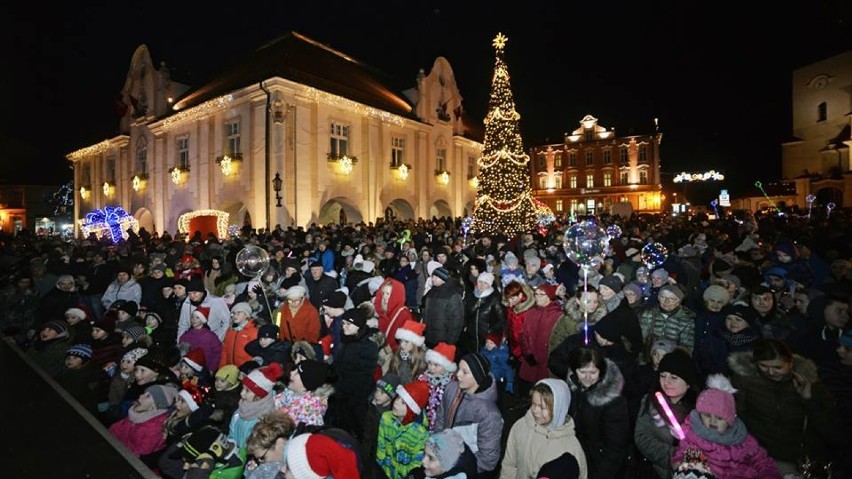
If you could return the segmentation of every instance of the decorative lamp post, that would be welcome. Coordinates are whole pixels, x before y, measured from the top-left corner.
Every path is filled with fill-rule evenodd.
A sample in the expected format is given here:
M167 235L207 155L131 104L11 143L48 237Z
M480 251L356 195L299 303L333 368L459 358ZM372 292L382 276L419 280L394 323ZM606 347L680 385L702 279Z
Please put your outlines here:
M280 196L280 192L282 188L283 181L280 176L280 175L277 171L273 180L272 179L273 186L274 192L275 190L276 207L282 207L281 201L282 197Z

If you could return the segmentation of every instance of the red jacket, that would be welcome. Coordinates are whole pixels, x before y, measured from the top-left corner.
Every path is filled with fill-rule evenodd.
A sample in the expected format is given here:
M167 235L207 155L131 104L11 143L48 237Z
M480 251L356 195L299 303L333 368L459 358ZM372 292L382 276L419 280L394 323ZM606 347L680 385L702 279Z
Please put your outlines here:
M295 316L291 313L289 305L285 303L280 310L280 340L289 342L304 341L314 344L319 343L321 330L321 325L319 315L317 310L306 298L300 307L296 312Z
M252 360L252 356L245 351L245 345L249 342L257 338L258 333L258 329L254 322L249 320L243 329L237 330L232 327L227 330L223 342L221 357L218 367L221 368L226 365L232 364L238 367L242 366L246 362Z
M548 360L548 345L551 333L555 324L563 313L561 305L555 301L551 301L547 306L541 307L535 306L526 312L526 316L520 336L520 342L522 357L518 376L525 381L534 383L541 379L548 378L550 374L547 366ZM526 358L531 355L535 360L536 364L531 364Z
M386 344L390 346L395 353L398 348L398 343L395 337L396 330L408 320L414 320L410 311L405 305L405 286L398 280L391 278L387 278L378 289L374 298L373 303L378 319L378 330L383 333L386 333ZM390 284L392 288L385 308L383 304L385 294L383 291L385 284Z
M169 410L163 410L161 414L141 423L136 424L126 417L113 424L109 428L110 432L132 452L137 456L144 456L165 449L166 445L164 433L164 425L169 416Z

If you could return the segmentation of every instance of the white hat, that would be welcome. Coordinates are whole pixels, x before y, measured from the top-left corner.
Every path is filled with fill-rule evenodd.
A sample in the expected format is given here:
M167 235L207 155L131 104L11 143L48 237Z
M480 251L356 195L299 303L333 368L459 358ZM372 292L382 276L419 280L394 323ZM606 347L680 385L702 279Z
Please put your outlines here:
M495 279L493 274L486 271L480 273L477 277L477 282L482 282L489 285L493 285L494 279Z

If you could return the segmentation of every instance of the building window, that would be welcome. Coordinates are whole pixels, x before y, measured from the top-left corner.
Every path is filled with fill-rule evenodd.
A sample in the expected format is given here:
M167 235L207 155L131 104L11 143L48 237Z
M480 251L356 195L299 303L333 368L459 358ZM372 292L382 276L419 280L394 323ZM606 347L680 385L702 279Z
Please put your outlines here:
M626 147L624 147L619 149L619 155L621 164L622 163L627 163L629 162L628 151Z
M823 102L818 105L818 122L823 122L827 120L827 102Z
M142 136L137 143L136 151L135 172L138 175L143 176L147 175L147 140Z
M577 176L575 175L571 175L569 181L569 187L572 188L577 188Z
M562 167L562 156L560 153L556 153L554 159L554 168L557 169L561 169Z
M628 172L621 172L620 175L620 185L627 185L628 183Z
M331 122L330 127L330 157L337 159L345 155L348 155L349 131L349 126Z
M584 138L586 141L590 141L594 140L594 131L592 130L586 130L584 133Z
M643 185L648 184L648 174L647 170L640 170L640 176L639 183Z
M554 181L554 187L557 189L562 189L562 175L558 173L554 176L555 183Z
M561 199L557 199L555 203L555 205L556 211L561 212L563 211L563 200Z
M639 161L643 161L641 162L647 161L647 147L645 146L639 146L638 150L639 154Z
M391 167L397 168L405 163L405 139L400 137L391 137Z
M604 172L603 175L603 186L607 187L612 186L612 173L610 172Z
M538 158L537 167L539 171L545 171L546 169L546 157L544 153L540 153L541 154L537 155Z
M538 184L539 189L546 189L547 187L547 177L546 175L542 175L537 179L539 179Z
M111 182L115 182L116 176L116 160L114 154L110 153L106 159L106 176L107 180Z
M576 199L571 199L570 202L570 211L572 214L577 211L578 207L578 200Z
M603 163L606 164L610 164L612 163L612 159L611 150L608 149L603 151Z
M82 169L81 177L80 180L81 184L85 186L91 184L91 165L85 164Z
M594 186L594 174L587 174L586 177L586 188L593 188Z
M468 178L472 178L476 175L476 171L475 167L476 163L476 158L473 156L468 156L467 165L467 176Z
M226 143L225 154L233 158L241 155L241 124L237 121L236 121L226 123L225 127Z
M189 137L182 137L177 139L177 155L176 164L178 168L184 171L188 169L189 165Z
M577 156L576 152L570 152L569 154L569 158L568 162L570 167L576 167L577 161Z
M446 148L436 148L436 169L441 172L446 171Z
M592 151L586 151L585 155L586 161L586 165L593 165L594 163L594 152Z

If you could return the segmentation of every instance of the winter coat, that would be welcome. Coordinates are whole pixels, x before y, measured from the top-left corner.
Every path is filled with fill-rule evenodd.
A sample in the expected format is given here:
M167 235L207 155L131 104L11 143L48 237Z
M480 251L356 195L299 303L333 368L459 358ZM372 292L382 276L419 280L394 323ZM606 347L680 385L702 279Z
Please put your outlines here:
M438 408L436 415L435 433L450 428L475 425L476 431L476 445L478 449L475 453L477 460L477 468L479 472L492 471L497 467L501 452L501 441L503 425L503 418L497 405L498 393L495 381L485 390L471 394L461 391L456 379L447 384L442 402ZM454 416L450 417L450 409L458 394L462 395Z
M220 360L217 366L217 370L225 365L232 364L238 367L251 360L253 356L246 352L245 347L249 342L257 338L258 329L254 321L248 320L242 329L229 328L222 343Z
M682 346L692 351L694 347L695 317L695 313L683 306L681 306L671 313L667 314L662 311L659 306L655 306L649 308L642 312L639 319L643 338L647 343L649 336L656 338L665 338L676 342L678 346Z
M54 379L58 378L64 368L65 354L68 348L72 345L66 332L53 339L46 342L37 337L27 352L28 357L34 361L44 372Z
M318 311L306 298L294 315L291 311L289 305L285 304L280 310L280 329L279 336L282 341L286 341L291 343L297 341L305 341L314 344L319 342L321 335L321 325Z
M385 473L388 479L404 479L413 470L421 465L424 454L426 440L429 438L428 421L422 412L416 416L410 423L404 424L390 411L382 414L379 426L376 454L376 461Z
M611 317L615 319L622 333L621 337L626 355L624 360L631 363L635 361L643 351L643 338L638 315L635 309L631 307L628 300L623 297L614 310L608 312L606 317Z
M303 424L311 426L324 426L324 416L328 407L329 398L334 392L334 387L328 384L324 384L312 391L299 392L295 392L288 388L286 388L274 397L275 408L288 414L293 420L295 424Z
M231 323L231 317L230 310L224 299L207 292L199 304L193 304L188 297L181 303L180 308L176 337L180 338L191 326L190 320L192 312L199 306L210 308L209 314L207 318L207 326L214 332L221 343ZM208 363L211 367L215 367L218 363L210 365L208 357Z
M385 412L390 411L393 403L393 398L386 406L379 406L371 402L368 408L365 420L364 437L362 444L367 457L375 458L376 454L379 428L382 416Z
M81 303L81 297L79 292L75 289L71 291L66 291L55 287L40 298L36 317L37 319L33 328L38 332L42 324L51 320L64 320L64 314L67 309L74 307Z
M774 460L796 463L807 453L814 459L824 458L828 445L836 444L838 439L836 406L834 397L818 379L815 363L795 354L793 358L792 372L800 374L812 382L811 388L812 398L806 401L796 390L791 377L778 381L773 381L760 374L750 352L730 354L728 361L732 374L731 383L738 390L735 396L737 407L737 416L743 420L749 432L753 434ZM803 441L808 447L803 451Z
M510 394L514 392L514 370L509 364L509 351L508 347L505 343L501 343L494 348L490 350L483 346L479 351L489 362L491 373L499 383L504 384L505 391L509 392Z
M378 320L378 330L384 334L386 338L386 344L390 346L393 352L398 351L398 342L395 336L396 331L408 320L414 320L410 310L406 306L406 296L405 286L397 280L391 278L387 278L378 289L373 300L373 304ZM383 306L385 295L383 289L385 284L391 284L391 291L387 301L387 305Z
M624 471L624 467L630 444L630 425L627 400L622 394L624 379L618 367L613 361L606 359L607 368L603 376L590 388L584 389L575 381L569 381L572 393L570 414L574 420L576 434L585 453L590 479L621 478Z
M222 345L215 333L205 326L198 329L192 328L185 332L178 340L178 344L185 343L190 345L190 349L199 348L203 351L205 360L206 368L214 374L218 369L222 352Z
M291 361L290 357L291 347L290 343L277 340L264 348L260 346L260 339L256 338L246 344L244 350L250 356L252 360L256 362L261 366L267 365L272 362L277 362L283 367L287 365Z
M109 427L109 431L133 453L137 456L144 456L164 449L166 445L164 430L164 425L169 416L168 411L164 409L161 414L140 423L134 423L127 417L120 420Z
M509 307L507 299L503 297L503 304L506 308L507 324L507 336L512 356L519 361L522 355L520 344L520 334L527 316L527 312L535 305L534 292L529 286L522 284L522 299L513 307Z
M552 351L566 338L579 332L584 332L584 327L587 320L590 330L599 321L608 314L605 303L601 301L596 309L587 315L581 310L578 301L572 298L568 300L565 310L565 314L560 317L553 328L547 343L548 347L548 354Z
M117 280L111 282L101 297L101 303L106 311L111 304L118 300L134 301L138 306L141 302L142 296L142 291L141 287L137 281L131 277L128 281L122 284Z
M322 305L322 300L335 291L338 287L338 281L324 273L319 280L314 280L309 271L304 275L305 279L305 286L308 292L308 298L315 309L319 310Z
M423 297L422 321L427 325L425 331L425 342L428 347L433 347L441 341L451 345L457 345L464 325L464 307L462 295L462 289L457 279L450 277L442 286L433 286Z
M529 310L519 337L522 352L518 377L522 380L533 383L550 375L547 366L549 353L548 345L554 326L562 315L562 309L558 302L552 301L547 306L541 307L536 306Z
M642 398L634 432L634 442L638 451L652 463L654 469L661 478L672 478L671 458L675 444L675 439L668 424L668 420L659 410L653 393L649 393ZM695 407L684 398L676 404L669 404L678 421L682 424L689 412Z
M400 268L395 274L393 279L398 281L404 285L405 295L405 304L410 308L418 308L417 290L418 284L416 271L414 269L412 264L409 264Z
M334 411L336 419L340 420L340 427L348 430L360 439L363 435L364 421L370 399L375 388L374 373L378 364L378 345L370 339L367 328L363 326L355 336L344 336L339 347L339 355L332 365L332 370L337 376L338 380L335 384L336 395L334 400L339 407Z
M525 479L534 478L543 465L557 458L566 452L574 456L578 463L580 470L580 479L587 479L588 475L585 454L583 449L575 434L575 425L573 420L569 415L560 427L550 430L545 426L537 425L530 410L512 426L507 440L505 455L501 464L500 479Z
M717 479L782 479L775 463L752 435L748 433L744 424L738 417L734 419L735 423L722 434L706 428L703 424L697 411L693 410L683 425L685 438L681 440L672 456L672 464L675 468L683 461L686 450L690 448L697 448L703 453L711 470Z
M477 352L485 346L486 335L495 334L504 337L506 327L505 310L498 292L493 289L481 293L475 288L471 294L466 296L464 300L465 312L464 327L461 338L460 346L463 352L459 355L469 352Z
M97 413L97 405L100 399L101 394L107 383L107 377L103 370L91 361L89 361L78 369L72 369L64 368L58 377L57 382L86 409L95 416Z

